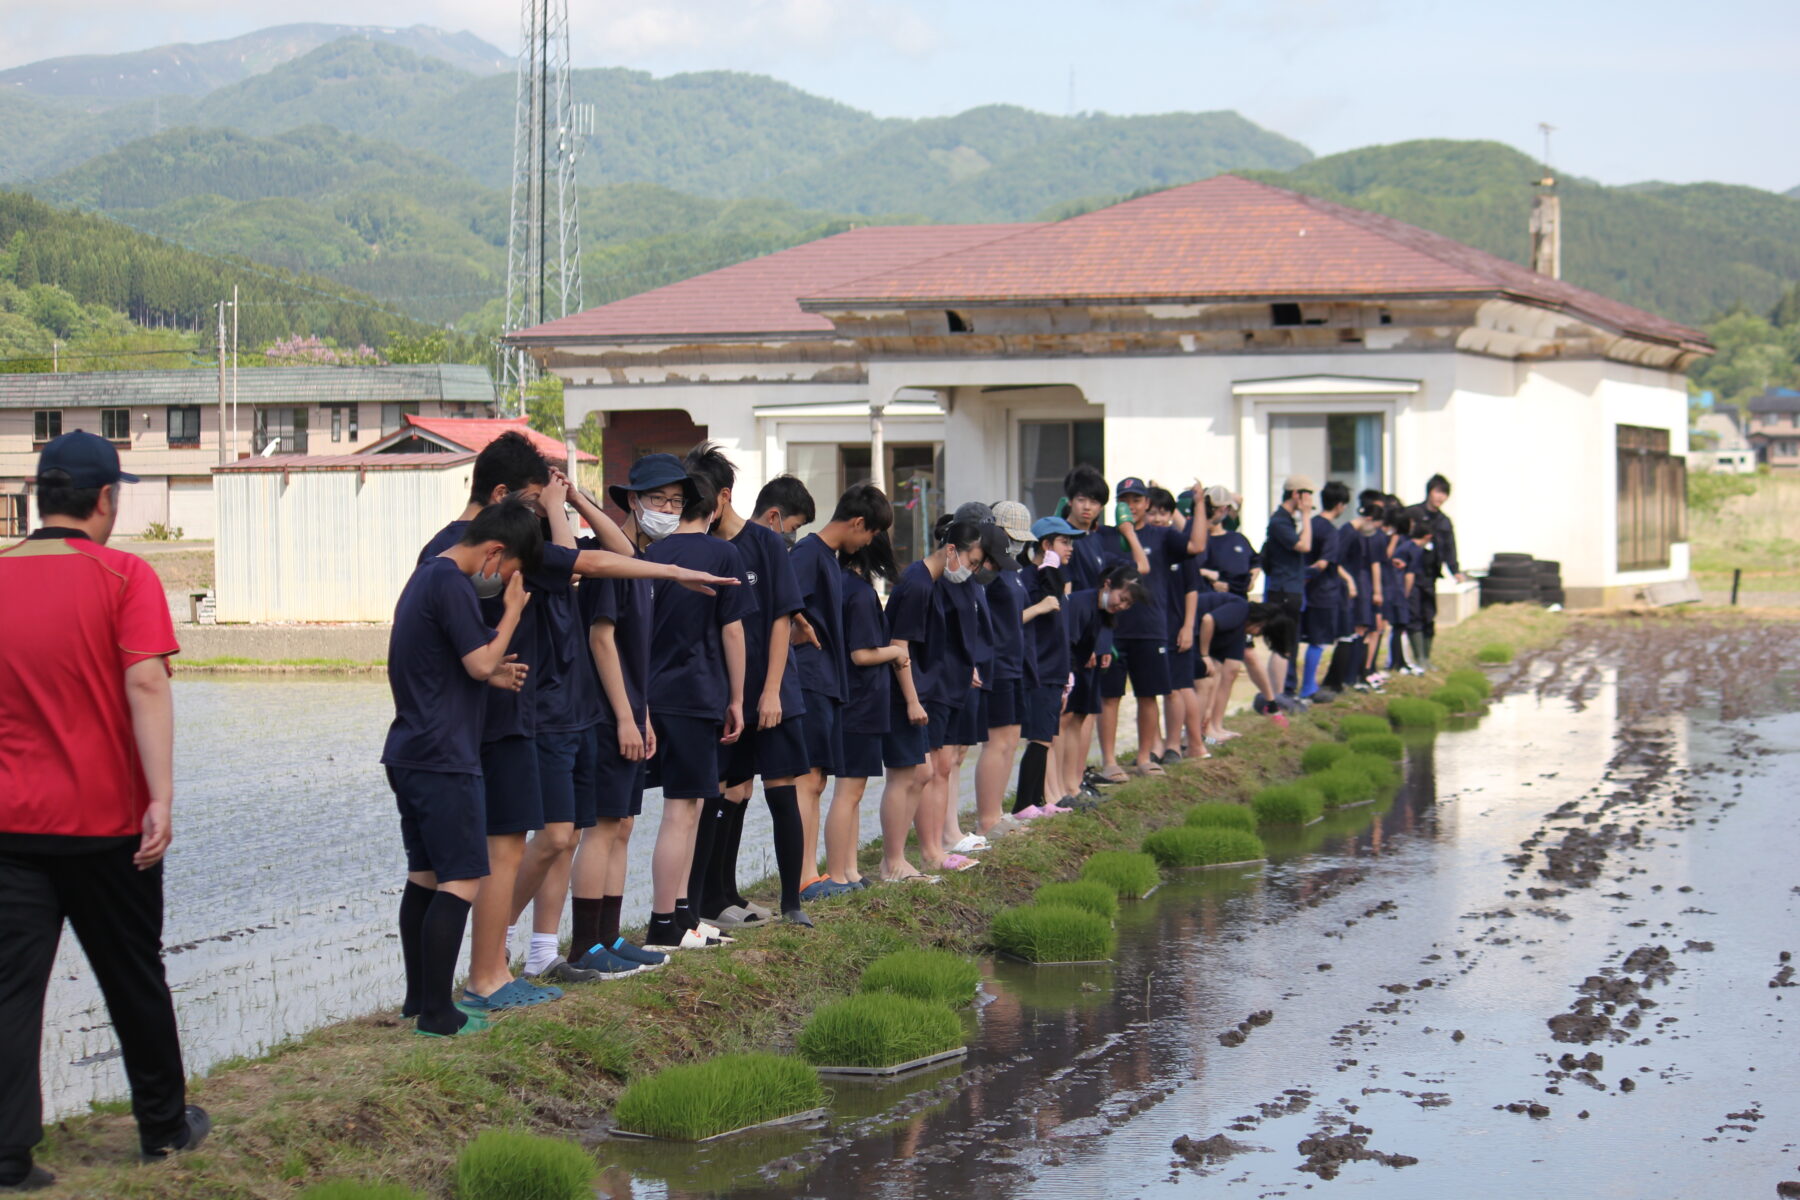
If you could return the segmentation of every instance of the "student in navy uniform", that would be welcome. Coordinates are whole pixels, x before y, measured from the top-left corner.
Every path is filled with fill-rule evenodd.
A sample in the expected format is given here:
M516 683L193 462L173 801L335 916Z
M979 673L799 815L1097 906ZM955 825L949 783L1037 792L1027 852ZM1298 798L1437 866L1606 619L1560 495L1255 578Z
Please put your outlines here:
M992 848L985 836L978 832L965 833L960 826L960 790L962 771L970 749L980 745L985 756L990 739L991 712L1001 635L988 592L1009 560L1007 536L994 525L992 507L983 502L968 502L958 507L955 519L973 521L981 530L982 562L967 587L960 589L973 603L975 620L968 626L972 633L970 651L978 684L969 691L967 702L951 722L946 739L951 753L949 769L944 772L945 794L944 842L952 855L967 856ZM981 797L978 771L977 808L979 825Z
M653 860L653 909L646 939L649 948L692 948L724 941L717 926L701 920L690 903L696 865L710 863L710 839L719 822L700 819L708 801L721 804L721 746L733 745L744 731L745 642L744 619L755 615L757 600L749 587L722 589L710 597L663 586L654 592L650 679L647 701L657 742L656 766L664 803ZM668 515L642 508L634 514L654 542L644 553L649 560L742 577L742 560L735 547L709 534L717 511L716 497L706 479L688 474L687 498L671 529Z
M1428 666L1435 638L1437 581L1446 571L1457 582L1466 582L1466 575L1461 571L1452 520L1443 510L1451 494L1451 484L1443 474L1433 474L1427 483L1425 501L1408 510L1418 537L1418 531L1430 529L1430 549L1422 554L1420 569L1423 583L1420 595L1419 621L1422 644L1419 656L1422 664Z
M1409 515L1412 526L1410 537L1410 553L1413 583L1411 587L1407 639L1415 675L1430 671L1430 663L1427 656L1431 639L1425 635L1427 602L1435 605L1435 581L1427 579L1425 563L1433 554L1434 529L1428 525L1422 525Z
M1361 511L1340 523L1334 532L1331 555L1338 563L1341 586L1338 603L1337 640L1322 688L1336 693L1361 687L1366 632L1371 624L1368 543L1364 535L1372 523L1366 511Z
M1078 668L1082 666L1104 669L1112 660L1114 627L1117 618L1135 607L1149 602L1149 595L1136 568L1129 563L1112 563L1102 574L1096 588L1069 591L1062 603L1071 664ZM1035 813L1029 807L1015 812L1015 816L1026 819L1069 811L1067 807L1047 799ZM1064 711L1062 732L1064 736L1077 736L1083 720L1079 715ZM1072 755L1077 771L1080 764Z
M1046 796L1060 806L1071 797L1073 788L1064 788L1062 765L1053 752L1061 718L1062 701L1070 674L1070 642L1063 614L1064 583L1061 566L1071 552L1076 532L1066 519L1055 516L1040 518L1029 527L1021 555L1025 606L1022 612L1026 681L1019 731L1027 746L1020 763L1013 813L1043 806Z
M422 561L398 598L390 639L387 673L396 710L381 755L399 810L408 871L398 926L408 989L402 1013L416 1018L418 1032L443 1037L484 1029L487 1022L459 1009L452 999L453 976L472 901L489 872L481 745L484 700L487 690L520 691L529 671L508 652L529 599L521 572L538 567L543 546L537 516L522 498L487 507L472 518L459 541ZM484 621L473 578L479 576L500 580L502 612L496 629Z
M1311 478L1292 474L1283 481L1281 502L1270 516L1261 553L1265 575L1263 600L1290 619L1280 627L1297 633L1302 608L1306 566L1314 558L1312 514L1316 489ZM1275 693L1266 699L1279 708L1295 706L1286 686L1292 681L1297 692L1297 671L1290 677L1290 668L1296 665L1297 642L1263 640L1272 650L1269 673Z
M842 749L825 830L828 875L824 883L815 885L815 898L827 898L867 887L856 862L860 836L860 805L868 780L883 773L883 740L891 729L890 680L909 666L908 653L890 635L874 582L896 583L900 572L885 528L864 539L844 537L840 551L842 612L837 644L848 654L847 699L841 710ZM846 493L837 510L839 514L873 506L873 498Z
M1005 787L1012 773L1032 690L1037 686L1037 662L1025 613L1032 603L1021 555L1031 538L1029 511L1017 501L1001 501L993 506L994 551L982 573L994 637L994 660L987 706L987 738L976 766L977 836L985 840L1012 826L1002 827Z
M1213 485L1202 493L1205 516L1210 528L1207 549L1201 565L1201 577L1213 590L1226 591L1248 599L1262 566L1261 559L1246 536L1232 526L1241 500L1223 485Z
M1223 719L1233 685L1239 672L1249 664L1244 626L1249 610L1249 601L1234 591L1203 591L1196 601L1196 674L1200 701L1204 709L1203 731L1206 742L1216 745L1240 735L1223 727ZM1256 664L1254 677L1262 675L1261 666Z
M1191 565L1204 557L1204 546L1197 550L1173 554L1157 573L1156 583L1163 587L1163 607L1167 628L1167 657L1170 668L1170 691L1166 702L1162 755L1158 761L1165 766L1184 758L1181 745L1190 706L1198 700L1194 690L1193 648L1194 608L1197 576ZM1190 527L1181 513L1176 498L1166 489L1152 484L1147 497L1147 525L1189 533L1206 531L1204 519ZM1193 752L1196 757L1204 756L1204 745L1196 742ZM1189 496L1204 490L1197 479Z
M1063 577L1068 590L1093 590L1107 568L1115 563L1128 562L1117 528L1104 524L1104 511L1112 493L1099 471L1087 464L1078 464L1065 477L1063 485L1067 520L1079 535L1072 543L1071 556L1063 563ZM1065 777L1072 764L1074 780L1089 778L1085 770L1096 721L1103 708L1100 665L1088 666L1079 660L1073 663L1074 680L1064 709L1080 718L1073 727L1065 726L1059 736L1063 742ZM1112 662L1110 653L1104 657L1107 667ZM1122 772L1110 783L1123 780ZM1098 772L1091 777L1100 782Z
M991 527L989 506L978 503L961 505L956 513L939 516L939 527L966 524L978 530L967 571L945 571L936 582L937 601L945 610L949 637L945 640L943 661L944 700L948 708L940 746L932 747L932 777L920 809L938 813L937 845L943 847L941 858L937 850L929 850L921 832L921 853L929 868L957 870L974 867L973 844L965 844L958 817L962 765L969 748L986 740L986 700L993 655L992 623L981 578L990 565L987 556L994 548L997 534ZM988 848L985 839L976 839L982 849Z
M785 538L812 517L814 508L809 492L789 475L770 482L758 496L753 520L747 521L731 505L736 469L716 443L702 442L689 451L685 464L689 472L710 482L718 499L714 535L729 542L738 553L758 609L744 620L746 702L755 704L743 733L722 760L723 799L702 811L702 822L714 822L714 833L700 837L712 850L707 863L696 861L689 899L699 916L729 930L752 914L738 905L737 860L747 805L759 775L772 821L773 843L780 881L779 910L785 923L813 927L801 906L800 889L813 872L795 779L809 774L800 678L791 649L792 616L804 607Z
M1388 669L1401 674L1413 673L1406 661L1404 638L1412 620L1411 597L1417 554L1409 538L1411 521L1397 503L1384 504L1384 535L1386 540L1383 573L1384 616L1389 633Z
M1348 504L1349 488L1339 481L1328 481L1319 495L1320 510L1311 517L1312 557L1306 568L1301 625L1301 640L1306 647L1299 694L1302 700L1328 703L1336 698L1336 689L1320 690L1318 672L1326 649L1335 644L1340 633L1342 600L1345 594L1345 579L1341 563L1342 548L1336 524Z

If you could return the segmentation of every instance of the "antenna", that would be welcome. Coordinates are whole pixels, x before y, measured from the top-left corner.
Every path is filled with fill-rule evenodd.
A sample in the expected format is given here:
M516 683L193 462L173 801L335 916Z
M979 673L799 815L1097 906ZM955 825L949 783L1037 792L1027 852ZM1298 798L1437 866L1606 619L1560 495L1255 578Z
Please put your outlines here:
M1560 239L1560 199L1556 191L1556 180L1550 165L1551 136L1556 127L1540 121L1538 128L1544 139L1543 176L1537 182L1538 191L1534 198L1528 227L1531 241L1531 267L1539 273L1560 280L1562 265Z
M1545 179L1547 183L1553 182L1553 174L1551 166L1551 136L1557 127L1545 122L1538 122L1538 129L1542 135L1544 147L1542 161L1545 173Z

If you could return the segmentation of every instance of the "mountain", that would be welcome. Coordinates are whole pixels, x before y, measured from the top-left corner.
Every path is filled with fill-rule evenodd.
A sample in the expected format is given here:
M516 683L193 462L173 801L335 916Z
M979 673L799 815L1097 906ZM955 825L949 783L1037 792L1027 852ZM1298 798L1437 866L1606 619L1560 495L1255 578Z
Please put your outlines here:
M195 106L187 124L231 128L254 134L272 134L315 124L326 124L351 133L382 136L415 110L457 109L461 93L476 77L435 58L420 55L402 46L357 38L334 40L271 69L211 92ZM513 76L495 77L504 83L511 103Z
M421 25L404 28L318 24L292 24L264 29L233 38L201 44L179 43L119 54L70 56L39 61L0 71L0 91L101 105L157 96L198 96L267 71L333 41L351 37L373 44L391 44L475 75L512 71L511 57L467 31L452 33Z

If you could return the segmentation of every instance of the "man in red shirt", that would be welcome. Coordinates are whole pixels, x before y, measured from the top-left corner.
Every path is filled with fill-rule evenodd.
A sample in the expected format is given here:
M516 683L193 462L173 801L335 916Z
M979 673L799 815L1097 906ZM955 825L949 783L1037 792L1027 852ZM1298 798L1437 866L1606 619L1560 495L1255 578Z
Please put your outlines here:
M79 430L51 440L42 452L36 479L41 530L0 552L0 964L0 1192L38 1190L53 1178L31 1159L43 1132L39 1061L44 997L65 918L80 940L104 997L121 1048L143 1155L153 1159L198 1145L211 1127L204 1109L188 1105L176 1020L162 965L163 859L171 839L173 713L167 657L179 651L160 581L143 559L105 547L118 512L120 482L138 482L122 470L111 442Z

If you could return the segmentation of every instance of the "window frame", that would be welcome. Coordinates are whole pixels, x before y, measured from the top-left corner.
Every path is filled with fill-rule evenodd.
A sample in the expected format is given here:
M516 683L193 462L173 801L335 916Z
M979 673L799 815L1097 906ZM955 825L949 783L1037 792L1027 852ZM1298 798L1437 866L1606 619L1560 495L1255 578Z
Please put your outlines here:
M165 410L165 436L169 448L198 448L201 443L201 407L197 405L166 405ZM191 417L192 435L188 436L185 432ZM182 432L177 433L176 422L179 415Z
M42 447L63 433L63 412L59 409L38 409L33 412L33 442L34 448Z
M100 409L101 436L117 445L129 445L132 437L131 412L128 407L109 406ZM117 426L122 422L124 431L119 433ZM115 427L109 430L109 425Z

